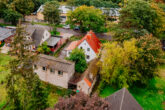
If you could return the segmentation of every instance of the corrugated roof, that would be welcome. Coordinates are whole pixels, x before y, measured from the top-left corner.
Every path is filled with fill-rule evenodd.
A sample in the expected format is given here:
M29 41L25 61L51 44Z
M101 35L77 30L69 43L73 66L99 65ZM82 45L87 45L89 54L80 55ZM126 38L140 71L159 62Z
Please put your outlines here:
M61 38L55 37L50 37L50 38L46 40L48 46L54 46L59 42Z
M1 27L0 28L0 41L4 40L9 37L13 35L14 35L13 30L14 29L9 29Z
M112 110L143 110L143 109L134 98L129 92L126 88L123 88L119 90L110 96L106 97L105 100L109 102L111 105Z
M40 53L38 61L35 63L36 65L43 66L50 68L54 68L53 69L65 72L70 73L73 71L74 71L74 69L75 63L73 62L58 58L54 58L56 57L41 54Z

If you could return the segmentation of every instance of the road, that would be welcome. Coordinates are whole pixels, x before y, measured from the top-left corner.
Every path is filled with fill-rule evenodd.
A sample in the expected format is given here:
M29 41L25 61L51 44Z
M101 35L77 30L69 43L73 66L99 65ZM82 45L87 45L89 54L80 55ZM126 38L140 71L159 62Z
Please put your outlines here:
M57 28L57 31L64 34L68 34L68 33L73 35L76 36L83 36L86 34L84 33L79 32L81 31L76 31L72 29L71 29ZM110 40L111 40L111 35L110 35L106 33L97 33L96 36L101 39ZM42 27L48 30L52 30L53 29L49 26L39 25L35 25L33 26ZM30 24L28 24L28 25L32 25ZM27 25L27 24L26 24L26 25Z

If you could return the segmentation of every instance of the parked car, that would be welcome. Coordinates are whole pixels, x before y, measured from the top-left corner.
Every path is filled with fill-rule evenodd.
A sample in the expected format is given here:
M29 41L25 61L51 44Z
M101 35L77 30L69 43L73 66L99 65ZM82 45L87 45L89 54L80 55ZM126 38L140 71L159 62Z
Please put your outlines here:
M75 25L74 30L80 30L80 26L76 26Z
M66 29L70 29L70 25L64 25L63 28Z

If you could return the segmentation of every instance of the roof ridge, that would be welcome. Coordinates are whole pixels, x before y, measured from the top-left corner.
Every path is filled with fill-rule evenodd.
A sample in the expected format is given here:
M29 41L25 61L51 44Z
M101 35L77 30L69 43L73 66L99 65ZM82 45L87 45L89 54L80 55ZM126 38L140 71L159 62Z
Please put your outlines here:
M125 90L127 89L123 88L122 100L121 101L120 110L122 110L123 100L124 100L125 92Z
M56 58L52 56L45 57L48 55L40 55L40 57L41 57L48 60L52 60L66 64L68 64L72 65L73 63L74 62L70 62L63 59ZM52 57L52 59L50 58L47 57Z

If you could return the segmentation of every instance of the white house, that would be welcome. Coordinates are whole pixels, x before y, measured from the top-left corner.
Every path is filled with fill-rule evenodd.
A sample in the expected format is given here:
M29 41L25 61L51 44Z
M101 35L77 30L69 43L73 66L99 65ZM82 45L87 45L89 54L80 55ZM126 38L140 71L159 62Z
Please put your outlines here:
M34 72L38 75L41 80L57 86L65 88L68 88L68 83L70 79L73 75L75 71L75 63L73 62L68 61L63 59L52 57L54 56L50 56L41 54L40 56L39 54L39 58L37 62L35 62L34 67Z
M98 52L99 54L99 50L101 47L101 43L97 37L96 36L94 32L93 31L89 31L85 36L86 37L84 37L80 40L79 41L75 41L71 42L71 43L66 49L66 54L68 55L66 55L68 58L73 49L77 48L82 49L84 50L86 57L86 61L88 62L94 59L95 58L96 58Z
M44 42L51 37L51 36L50 32L46 29L45 28L36 26L28 25L26 28L26 36L28 40L33 42L33 45L29 46L29 50L34 50L40 45Z

